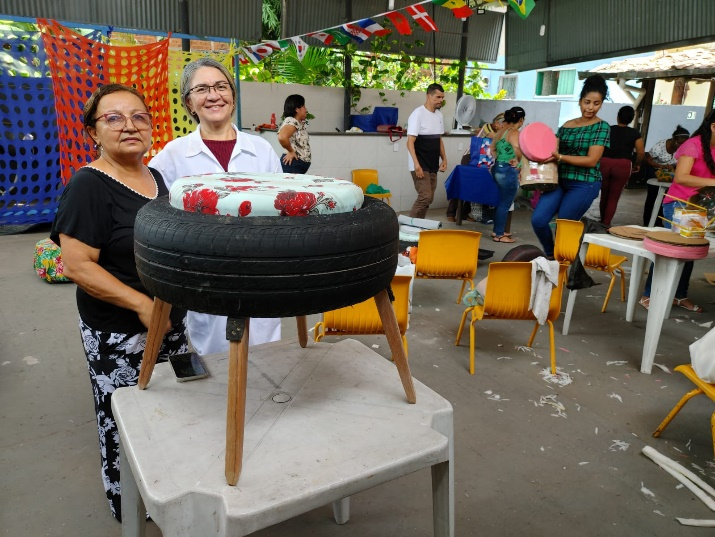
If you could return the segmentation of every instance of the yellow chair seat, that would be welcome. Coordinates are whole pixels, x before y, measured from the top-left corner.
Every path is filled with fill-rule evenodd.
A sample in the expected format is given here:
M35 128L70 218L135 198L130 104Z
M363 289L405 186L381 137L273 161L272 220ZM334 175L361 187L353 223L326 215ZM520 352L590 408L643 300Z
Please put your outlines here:
M352 171L352 182L361 188L365 195L376 198L385 200L390 206L391 193L378 193L374 194L366 192L367 187L371 184L379 185L378 178L378 172L374 169L356 169Z
M481 233L467 230L446 230L440 229L422 231L419 236L418 251L415 267L415 277L422 279L448 279L461 280L462 284L457 303L461 301L466 284L470 283L470 289L475 288L473 279L476 274Z
M532 265L530 262L494 262L489 265L484 305L469 307L463 312L456 338L455 345L459 345L467 315L471 312L470 327L470 374L474 375L475 335L475 322L485 319L520 320L536 321L527 345L531 346L538 330L539 325L529 307L530 298ZM553 322L560 315L563 288L565 281L567 266L561 263L559 272L558 285L552 289L547 319L550 341L550 362L552 374L556 374L555 340Z
M652 436L658 438L672 420L689 400L697 395L704 394L715 403L715 385L707 382L698 377L690 364L677 366L674 370L681 373L689 379L697 388L690 391L685 394L670 412L654 432ZM715 456L715 411L711 416L711 433L713 440L713 451Z
M319 342L326 336L384 334L383 326L373 297L364 302L323 313L322 320L315 325L314 332L314 341ZM407 340L405 336L407 328L409 315L409 289L412 277L408 275L395 275L392 281L391 286L395 300L393 304L406 357L408 353Z

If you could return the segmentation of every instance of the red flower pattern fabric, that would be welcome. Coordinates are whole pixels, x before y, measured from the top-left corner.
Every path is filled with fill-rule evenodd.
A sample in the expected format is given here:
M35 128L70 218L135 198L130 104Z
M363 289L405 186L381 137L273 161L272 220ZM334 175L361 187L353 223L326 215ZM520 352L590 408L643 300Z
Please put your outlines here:
M199 189L184 194L183 201L184 210L191 212L197 212L207 214L219 214L216 206L219 199L218 193L210 189Z
M354 211L362 206L364 197L361 189L349 181L318 176L271 173L224 173L201 174L177 179L172 185L169 198L170 204L175 208L198 213L240 217L271 216L301 216L349 212Z

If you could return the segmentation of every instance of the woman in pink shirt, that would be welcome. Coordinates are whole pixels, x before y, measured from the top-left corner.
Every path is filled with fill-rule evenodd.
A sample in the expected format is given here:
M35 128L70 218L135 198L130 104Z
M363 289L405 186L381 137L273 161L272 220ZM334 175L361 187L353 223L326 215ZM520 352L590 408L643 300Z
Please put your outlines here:
M686 204L673 198L686 200L697 192L699 188L715 186L715 109L708 114L695 134L679 147L674 156L677 160L674 181L664 198L664 218L672 221L675 209L679 207L685 207ZM693 262L686 262L675 294L674 305L695 313L700 313L704 310L687 298L689 281L693 268ZM646 285L643 297L639 303L648 309L649 304L652 270ZM669 228L670 224L665 221L665 226Z

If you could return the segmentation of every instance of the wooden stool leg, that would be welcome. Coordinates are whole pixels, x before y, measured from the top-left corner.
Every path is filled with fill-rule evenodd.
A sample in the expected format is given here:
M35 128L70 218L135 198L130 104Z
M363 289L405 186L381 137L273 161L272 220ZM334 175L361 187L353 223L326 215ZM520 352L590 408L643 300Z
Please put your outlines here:
M138 388L142 390L145 389L151 377L162 344L164 333L164 329L168 321L172 305L155 297L153 305L152 315L146 341L145 349L140 367L140 372L138 382Z
M227 324L227 338L230 342L229 349L228 384L226 434L225 477L229 485L236 485L241 472L242 464L245 417L248 356L249 326L249 318L235 319L229 318Z
M297 325L298 339L301 348L306 348L307 344L308 337L307 326L307 316L296 316Z
M392 308L387 289L381 291L374 297L377 307L390 349L391 349L394 362L397 368L409 403L416 403L416 395L408 362L402 342L398 324L393 307Z

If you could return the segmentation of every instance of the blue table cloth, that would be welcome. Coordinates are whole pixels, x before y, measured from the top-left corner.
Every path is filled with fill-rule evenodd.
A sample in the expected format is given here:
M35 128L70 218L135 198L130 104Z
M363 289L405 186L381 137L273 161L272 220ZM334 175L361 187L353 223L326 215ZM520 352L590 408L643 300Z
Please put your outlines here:
M488 168L463 165L457 165L445 182L445 186L448 199L457 199L492 206L498 205L499 199L499 194L497 186Z

